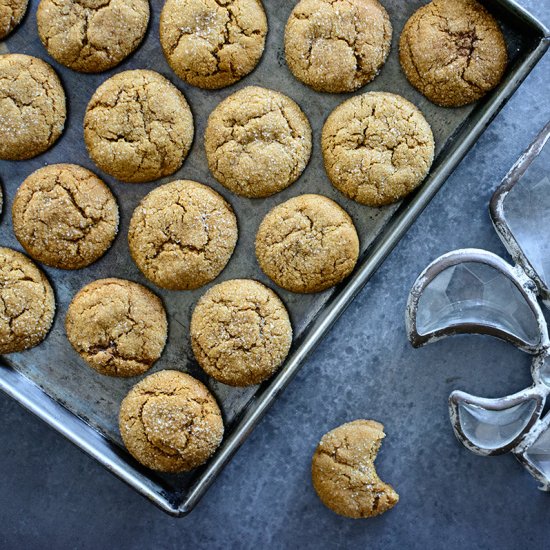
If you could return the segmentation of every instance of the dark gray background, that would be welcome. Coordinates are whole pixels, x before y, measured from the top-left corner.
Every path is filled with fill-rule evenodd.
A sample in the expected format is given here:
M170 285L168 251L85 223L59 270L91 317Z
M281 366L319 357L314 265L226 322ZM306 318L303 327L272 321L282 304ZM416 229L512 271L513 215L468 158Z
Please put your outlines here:
M547 547L550 540L550 495L538 492L536 483L511 456L483 458L471 454L454 440L447 413L447 396L454 388L489 397L513 392L530 385L529 357L507 344L480 336L450 338L421 350L413 350L406 340L403 318L407 292L420 271L438 255L458 247L480 247L506 255L490 223L487 210L488 200L501 178L550 117L550 55L545 56L375 276L353 302L190 517L172 520L11 400L0 393L0 548L56 547L61 548L188 548L313 547L424 548L428 547L511 548ZM360 417L374 418L384 423L388 434L378 460L380 476L393 484L402 497L397 507L383 517L358 521L344 519L323 508L310 485L310 456L321 434L341 423ZM550 26L550 1L522 0L522 4Z

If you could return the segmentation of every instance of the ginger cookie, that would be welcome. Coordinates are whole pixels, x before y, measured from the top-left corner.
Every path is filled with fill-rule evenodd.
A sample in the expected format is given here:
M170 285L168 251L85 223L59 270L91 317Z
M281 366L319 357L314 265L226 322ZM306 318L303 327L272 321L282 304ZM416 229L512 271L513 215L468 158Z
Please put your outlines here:
M256 67L263 53L267 31L267 19L260 0L166 0L160 19L160 41L166 58L171 67L180 78L192 85L207 89L217 89L233 84L248 74Z
M21 21L27 11L28 0L0 0L0 40L2 40L8 36Z
M474 0L434 0L417 10L407 22L400 37L399 55L402 68L410 83L435 104L452 107L460 106L474 102L491 90L501 81L508 60L506 42L497 22L481 4Z
M36 14L39 37L51 56L60 63L74 70L87 73L94 73L104 71L117 65L138 47L146 31L149 19L149 4L147 0L41 0Z
M57 75L50 65L38 58L20 54L0 54L0 160L20 160L32 158L50 148L63 132L66 116L66 104L65 93Z
M22 184L16 194L12 209L13 230L18 240L29 254L35 259L48 265L64 269L78 269L93 263L107 251L117 233L119 217L116 200L105 183L94 174L83 167L71 164L56 164L44 167L32 173Z
M214 286L201 297L193 312L190 329L192 348L199 365L211 376L220 382L233 386L246 386L258 384L271 376L280 366L288 354L292 341L292 329L287 311L283 303L273 291L256 281L243 279L226 281Z
M55 310L55 300L53 290L43 272L27 256L8 248L0 248L0 354L15 352L31 348L39 344L46 336L49 331L53 321Z
M130 253L137 266L149 280L161 287L174 290L186 290L200 287L216 278L228 262L236 245L238 232L236 218L231 207L220 195L210 188L197 182L186 180L176 180L153 190L144 198L135 210L131 218L128 235Z
M191 147L194 131L192 113L183 94L163 76L151 70L131 70L119 73L105 81L94 93L88 105L84 119L84 137L90 157L105 172L120 180L127 182L147 182L172 174L180 168Z
M347 213L335 202L321 195L307 194L290 199L272 209L261 222L256 238L256 255L261 268L277 285L294 292L309 293L321 291L337 284L347 277L355 266L359 253L359 239L353 222Z
M308 120L298 105L284 94L256 86L251 86L240 90L221 102L210 115L205 134L205 146L209 168L218 181L236 194L248 197L265 197L278 192L292 184L301 175L310 158L312 144L311 128Z
M329 116L324 125L322 133L322 146L325 168L333 185L348 197L360 203L376 207L393 203L401 199L415 189L424 179L428 173L434 157L434 139L430 126L421 113L414 105L400 96L384 92L370 92L350 99L338 106Z
M148 376L134 386L121 403L119 418L119 428L124 443L129 452L142 464L154 470L173 473L192 470L205 462L214 452L221 442L224 431L223 419L215 398L203 384L189 375L178 371L170 370L163 370Z
M145 372L159 359L164 348L167 337L168 324L164 306L157 296L142 285L123 279L109 278L94 281L81 289L70 303L65 320L65 326L68 339L73 347L90 366L102 374L111 376L126 377L136 376Z
M294 8L286 24L284 41L286 62L295 77L316 91L336 93L355 91L375 78L385 62L391 47L392 28L388 14L382 5L376 0L301 0Z
M374 462L385 434L383 425L373 420L358 420L341 425L324 435L312 458L312 479L314 488L323 504L338 514L352 518L366 518L382 514L395 506L399 500L399 496L391 486L381 481L376 472Z

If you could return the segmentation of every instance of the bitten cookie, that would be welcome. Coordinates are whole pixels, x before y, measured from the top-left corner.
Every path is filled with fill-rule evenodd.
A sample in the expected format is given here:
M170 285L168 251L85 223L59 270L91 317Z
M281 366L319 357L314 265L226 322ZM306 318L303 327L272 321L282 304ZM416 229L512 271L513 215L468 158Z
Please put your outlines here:
M189 375L178 371L164 370L148 376L133 387L122 402L119 417L120 432L125 446L135 459L149 468L160 471L173 473L191 470L204 463L214 452L222 440L224 429L221 413L214 397L202 383Z
M231 207L220 195L210 188L197 182L185 180L177 180L154 189L144 198L135 210L131 218L128 235L129 246L132 258L146 277L160 287L175 290L195 289L213 280L223 269L229 260L236 245L238 232L236 218Z
M46 336L52 324L55 311L55 300L53 290L42 271L28 258L20 253L8 248L0 248L0 354L15 352L31 348L40 343Z
M320 499L328 508L341 515L353 518L366 518L382 514L395 506L399 500L399 496L391 486L381 481L376 472L374 462L385 434L383 425L373 420L358 420L342 425L324 435L312 458L312 477L313 485Z
M13 229L18 240L29 254L35 259L48 265L64 269L78 269L93 263L107 251L117 233L119 217L116 200L105 183L90 171L80 166L69 164L57 164L47 166L36 171L26 178L16 193L12 208Z
M166 0L160 19L160 41L167 61L178 76L190 84L201 88L212 89L222 88L236 82L248 74L256 67L263 53L267 31L267 19L260 0Z
M287 22L285 32L285 55L288 66L295 77L317 91L334 93L354 91L374 79L385 62L391 47L392 28L388 14L382 5L376 0L301 0L294 8Z
M223 282L213 287L202 296L193 312L190 329L192 348L199 365L211 376L220 382L234 386L246 386L257 384L270 377L278 368L286 358L292 342L292 329L287 311L283 303L273 291L256 281L243 279Z
M194 131L191 111L183 94L165 78L156 72L148 70L131 70L116 74L99 86L89 102L84 119L84 137L90 157L105 172L125 182L148 182L171 174L180 168L191 146Z
M0 0L0 40L2 40L10 34L21 21L27 11L28 0Z
M398 201L416 188L427 175L434 157L434 138L430 127L420 111L411 103L398 95L382 92L370 92L350 99L338 106L328 117L322 132L322 146L325 168L333 185L347 196L360 203L371 206L382 206Z
M497 22L483 6L474 0L435 0L417 10L407 22L401 35L399 53L401 65L409 82L431 101L442 106L460 106L476 101L492 89L500 82L507 64L507 50L504 37Z
M0 55L0 159L9 160L20 160L32 158L50 148L59 137L64 129L66 114L65 92L57 75L51 66L40 59L31 56L19 54Z
M146 31L149 19L149 0L41 0L36 14L39 37L51 56L60 63L74 70L89 73L102 72L117 65L138 47Z
M166 314L161 300L144 286L127 280L110 278L97 280L82 288L71 301L66 315L65 326L68 339L73 347L90 366L102 374L121 377L137 376L148 370L161 355L165 345L168 327Z
M209 168L218 181L236 194L248 197L265 197L278 192L292 184L301 175L309 160L311 152L311 128L306 117L298 105L288 97L278 92L254 86L242 89L230 96L219 104L210 115L205 134L205 146Z
M293 198L275 207L266 215L259 228L256 238L256 255L261 268L276 284L290 291L306 293L318 292L337 284L349 275L357 262L359 251L359 239L351 218L339 205L324 196L308 194Z

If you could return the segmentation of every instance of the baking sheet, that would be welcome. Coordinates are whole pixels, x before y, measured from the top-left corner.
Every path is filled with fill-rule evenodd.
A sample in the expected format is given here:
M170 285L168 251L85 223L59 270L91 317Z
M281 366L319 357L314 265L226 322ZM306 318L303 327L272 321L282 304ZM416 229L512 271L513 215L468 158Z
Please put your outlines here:
M51 60L36 35L35 13L38 2L33 0L21 27L0 46L0 50L36 55L52 63L60 76L68 96L68 118L65 132L57 144L43 155L24 162L0 162L0 175L5 195L4 213L0 225L0 244L22 250L11 231L11 201L19 185L33 171L46 164L64 162L80 164L96 172L109 184L119 203L121 214L119 235L110 251L93 266L74 272L44 267L56 293L58 308L53 328L46 341L36 348L6 357L5 362L39 387L56 402L61 404L121 449L114 449L126 465L125 481L146 478L152 491L157 491L168 510L188 510L189 506L184 504L190 488L194 487L193 504L229 456L213 460L216 466L177 476L161 476L139 467L123 449L117 425L119 403L131 386L141 378L119 379L101 376L87 366L73 350L66 339L63 325L68 303L80 288L95 279L114 276L133 280L146 285L163 298L170 320L169 338L163 356L147 374L166 368L183 370L205 382L216 396L223 412L228 440L233 439L233 451L244 438L242 417L281 389L281 374L261 386L242 389L228 387L208 378L194 361L189 343L189 323L192 310L199 297L213 284L232 278L254 278L275 289L289 309L295 336L293 354L298 357L316 319L331 308L341 308L338 298L349 290L351 282L315 295L297 295L278 288L260 271L254 256L254 239L259 223L272 207L296 195L313 192L328 196L345 208L354 220L361 240L361 256L358 273L372 260L373 250L368 248L377 237L394 244L400 228L392 227L393 236L387 229L400 205L374 209L354 203L333 188L324 171L320 146L321 127L331 110L353 94L332 95L316 93L294 79L284 63L283 40L284 24L296 2L287 0L264 0L270 28L264 55L256 71L237 84L219 91L206 91L186 85L173 74L163 57L158 38L158 23L162 2L151 0L152 16L145 40L137 52L115 69L98 75L82 75L65 68ZM129 184L119 182L98 170L87 155L82 136L82 123L86 105L98 85L118 71L135 68L155 69L168 78L184 93L190 104L195 119L195 139L190 153L182 168L174 175L150 184ZM239 240L234 254L227 267L214 283L194 291L167 291L155 287L144 278L130 259L126 237L131 214L143 196L158 185L178 178L192 179L211 185L232 204L239 222ZM233 195L215 181L208 171L202 138L209 113L225 97L246 85L259 85L278 90L292 97L302 108L311 122L314 139L312 159L300 179L286 190L267 199L246 199ZM419 107L432 127L436 143L436 159L432 172L441 179L446 168L451 168L449 156L459 140L468 139L468 131L485 116L489 118L506 97L495 99L498 91L475 105L454 109L440 108L430 103L409 85L399 67L397 47L400 32L407 19L424 1L386 0L384 4L389 13L394 29L391 54L379 77L357 93L379 90L401 94ZM519 84L542 37L516 15L513 2L485 2L500 21L506 36L510 58L506 85L511 89ZM292 368L296 372L300 361L294 360ZM435 186L433 175L426 184Z

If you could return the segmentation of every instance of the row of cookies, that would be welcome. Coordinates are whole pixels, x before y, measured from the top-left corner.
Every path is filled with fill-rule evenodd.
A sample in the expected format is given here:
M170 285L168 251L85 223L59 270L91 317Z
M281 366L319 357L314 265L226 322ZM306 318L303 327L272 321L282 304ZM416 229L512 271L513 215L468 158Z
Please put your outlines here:
M497 22L476 0L435 0L415 12L407 22L400 37L399 55L402 67L411 84L435 103L446 106L464 105L477 100L497 85L501 78L507 62L506 44ZM387 11L377 0L301 0L292 11L286 24L284 42L286 62L295 77L319 92L354 92L375 78L385 62L391 48L392 26ZM237 0L223 4L212 0L166 0L160 17L160 42L168 63L180 78L191 85L209 89L220 88L233 84L251 72L262 58L268 28L267 19L260 0ZM60 63L74 70L85 72L101 72L117 65L138 47L144 36L149 22L149 0L113 0L107 4L85 4L69 1L41 0L37 13L38 34L50 55ZM0 6L0 40L22 20L28 0L10 0Z

